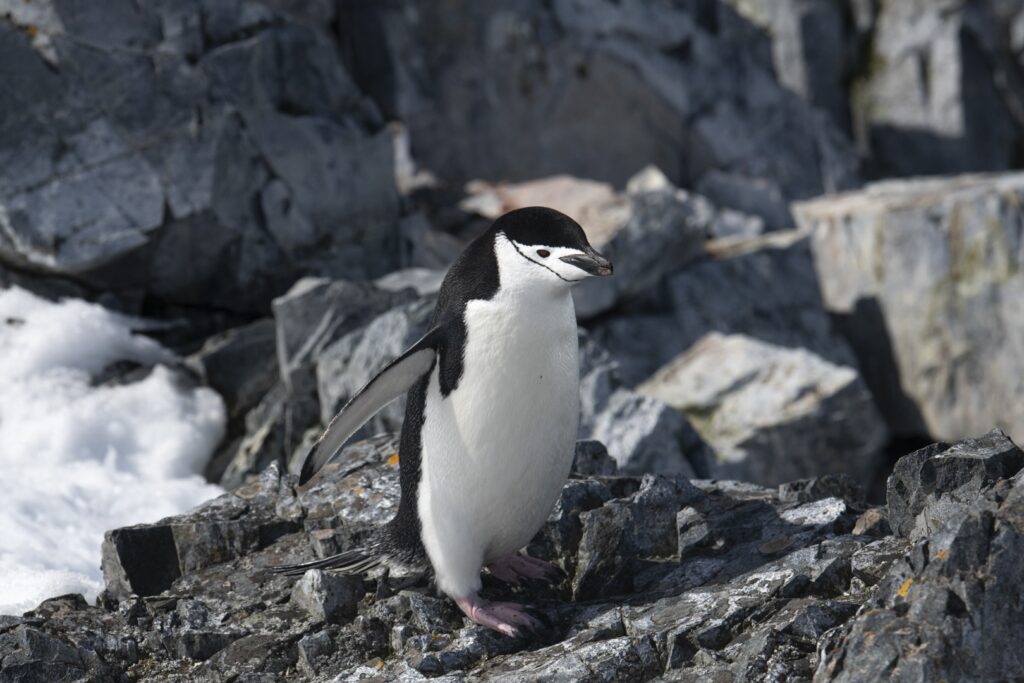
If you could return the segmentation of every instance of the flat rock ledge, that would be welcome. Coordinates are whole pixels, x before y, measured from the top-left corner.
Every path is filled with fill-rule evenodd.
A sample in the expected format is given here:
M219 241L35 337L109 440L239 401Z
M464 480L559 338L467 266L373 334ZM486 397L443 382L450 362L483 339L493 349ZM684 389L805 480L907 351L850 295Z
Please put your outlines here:
M645 681L717 681L1004 680L1024 676L1024 610L1024 454L1000 431L976 439L931 446L902 458L889 481L887 507L870 507L849 479L835 475L767 488L737 482L607 475L611 465L598 442L581 442L578 473L566 484L556 508L528 551L554 561L566 572L562 585L509 588L485 576L485 591L491 598L529 600L549 621L547 634L512 640L471 624L422 577L346 577L312 570L299 579L275 576L269 567L338 551L360 541L369 528L390 518L396 506L398 463L392 436L357 443L311 487L298 493L294 478L271 466L258 480L178 517L108 532L102 553L107 588L93 607L76 594L52 598L21 617L0 617L0 681L346 681L350 680Z

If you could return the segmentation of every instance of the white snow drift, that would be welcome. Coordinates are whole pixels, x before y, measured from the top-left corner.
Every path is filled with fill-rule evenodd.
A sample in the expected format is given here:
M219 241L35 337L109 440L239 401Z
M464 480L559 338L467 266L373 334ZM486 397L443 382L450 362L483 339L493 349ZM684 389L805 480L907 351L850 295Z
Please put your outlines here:
M91 601L101 588L100 549L104 530L179 513L221 492L198 474L224 432L225 412L220 396L208 389L180 386L174 373L161 364L174 362L174 356L150 339L131 333L134 320L75 299L53 304L15 287L0 293L0 614L20 614L50 596L80 591ZM105 368L124 359L155 368L141 381L113 386L92 386L91 381Z

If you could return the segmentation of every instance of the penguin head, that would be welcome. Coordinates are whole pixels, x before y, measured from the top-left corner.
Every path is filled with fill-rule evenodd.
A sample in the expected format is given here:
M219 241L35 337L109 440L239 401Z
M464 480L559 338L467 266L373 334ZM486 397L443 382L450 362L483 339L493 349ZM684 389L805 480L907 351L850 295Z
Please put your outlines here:
M569 286L594 276L607 276L612 274L612 263L591 247L583 230L578 223L566 215L553 209L542 207L526 207L506 213L494 223L495 250L502 273L509 273L519 282L558 287Z

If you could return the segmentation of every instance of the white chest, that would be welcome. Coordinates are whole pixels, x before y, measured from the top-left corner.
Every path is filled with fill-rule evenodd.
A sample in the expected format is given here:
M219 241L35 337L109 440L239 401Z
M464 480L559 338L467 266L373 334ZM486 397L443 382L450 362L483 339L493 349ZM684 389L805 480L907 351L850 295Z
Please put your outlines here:
M513 552L526 544L547 517L569 472L578 425L578 345L574 310L567 290L564 296L525 296L514 291L488 300L470 301L465 313L467 333L462 377L455 391L442 398L435 373L428 391L422 442L421 518L425 526L455 530L477 548L484 563Z

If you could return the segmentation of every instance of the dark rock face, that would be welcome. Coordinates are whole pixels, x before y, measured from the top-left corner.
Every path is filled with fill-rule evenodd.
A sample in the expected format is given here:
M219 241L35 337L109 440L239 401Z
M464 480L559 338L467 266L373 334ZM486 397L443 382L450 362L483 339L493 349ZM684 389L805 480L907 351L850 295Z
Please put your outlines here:
M938 443L902 458L889 479L887 496L890 523L897 534L916 540L927 537L942 527L943 520L952 517L957 508L967 509L979 504L980 497L998 481L1010 478L1024 466L1024 453L1008 438L1000 432L992 432L984 437L960 442L952 446Z
M1024 566L1019 555L1024 548L1024 453L997 430L979 439L927 448L902 458L889 482L891 520L898 537L905 539L905 548L857 617L824 638L815 680L857 681L884 678L907 680L1011 680L1024 676L1024 654L1014 644L1024 635L1021 607Z
M548 617L550 632L532 641L508 639L468 623L449 600L437 596L425 578L347 577L313 570L297 580L270 574L267 567L351 547L395 511L398 472L394 438L382 437L354 445L307 490L296 491L293 478L272 466L255 482L182 516L109 533L103 551L108 587L96 607L75 596L54 597L22 617L0 618L0 680L357 680L548 680L881 680L893 675L920 680L1010 679L1024 675L1024 658L1005 643L1024 637L1020 590L1024 582L1024 454L998 431L982 438L929 448L904 457L890 483L889 513L896 534L887 531L884 508L867 508L860 489L846 477L822 477L768 489L748 484L647 475L641 478L578 473L566 485L551 517L527 550L553 561L567 573L562 585L512 589L485 575L485 595L529 601ZM580 443L578 464L603 461L600 443Z
M785 347L801 347L839 365L856 366L856 360L848 343L835 333L822 301L809 240L794 230L759 238L709 246L710 256L678 272L668 279L669 310L634 315L621 315L595 325L595 338L621 361L624 379L631 385L638 384L710 332L740 334Z
M786 222L785 200L857 184L857 154L829 118L780 86L756 48L756 36L737 37L718 31L720 9L708 3L646 5L566 0L483 5L473 2L412 7L406 2L360 6L344 18L343 38L350 40L365 68L355 67L357 81L371 88L384 113L407 122L414 156L443 177L464 180L476 177L520 180L566 172L621 184L644 165L655 163L674 181L692 187L710 171L728 172L750 184L761 183L782 200L774 207ZM745 122L770 121L771 133Z
M13 23L0 23L0 79L9 84L0 103L5 114L0 130L0 258L20 268L70 276L95 288L124 292L139 289L172 303L251 313L266 311L267 302L303 272L344 273L350 277L381 275L397 266L398 195L393 178L391 142L376 108L359 90L341 64L329 32L331 12L316 17L311 3L288 3L293 9L272 9L281 3L224 5L192 0L144 5L52 3L53 24L20 32ZM31 46L28 35L49 30L51 64Z

